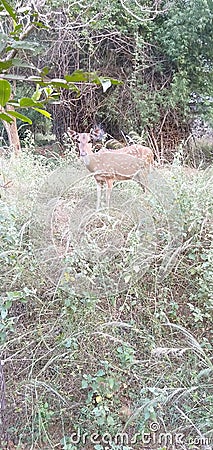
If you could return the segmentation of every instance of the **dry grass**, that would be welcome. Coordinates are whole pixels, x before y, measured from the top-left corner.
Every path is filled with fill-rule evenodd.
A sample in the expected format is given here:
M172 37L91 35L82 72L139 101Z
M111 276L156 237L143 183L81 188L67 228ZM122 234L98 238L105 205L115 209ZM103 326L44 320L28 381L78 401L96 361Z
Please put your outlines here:
M99 437L109 432L113 440L117 432L126 432L130 441L136 432L141 433L136 444L129 442L127 449L141 450L144 432L153 433L153 423L157 423L155 434L156 442L147 446L148 450L173 449L171 442L160 446L159 433L184 434L183 442L174 444L176 449L189 450L189 439L199 439L199 449L206 449L211 427L211 399L210 394L212 365L210 355L212 243L212 169L190 172L179 166L171 166L155 169L149 180L149 193L145 196L135 183L118 184L113 193L112 208L95 213L95 184L76 161L67 167L64 160L57 160L57 171L45 161L36 160L26 153L19 162L2 159L1 164L5 179L12 179L13 185L1 193L1 257L2 261L1 294L1 356L6 389L2 394L3 439L10 440L8 446L2 443L2 448L15 449L60 449L73 450L87 448L102 450L104 444L69 443L70 434L78 429L89 434L96 432ZM107 447L117 450L126 448L112 442Z

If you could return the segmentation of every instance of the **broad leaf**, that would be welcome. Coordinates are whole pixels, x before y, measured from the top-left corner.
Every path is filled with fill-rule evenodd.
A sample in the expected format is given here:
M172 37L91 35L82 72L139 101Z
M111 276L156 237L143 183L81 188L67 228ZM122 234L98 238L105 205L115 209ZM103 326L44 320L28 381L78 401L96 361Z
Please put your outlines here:
M65 75L64 79L68 82L76 83L81 82L87 82L94 83L98 85L102 85L103 90L105 93L107 89L113 84L115 85L122 84L122 82L118 80L112 78L104 77L99 77L96 73L92 72L85 72L81 70L77 70L70 75Z
M69 89L69 86L66 80L62 79L55 79L57 78L49 80L48 84L50 85L50 83L53 87L58 88L62 88Z
M12 61L12 65L16 67L20 67L29 68L36 70L38 70L34 65L26 62L20 59L16 58L15 58L10 61Z
M45 110L44 110L37 108L32 108L49 119L51 119L52 118L50 113Z
M21 121L26 122L30 124L32 124L32 120L28 118L28 117L21 114L16 111L8 111L8 114L11 116L21 120Z
M0 61L0 70L6 70L12 66L12 60L8 60L10 61Z
M44 67L39 71L39 75L42 77L46 76L49 72L50 68L46 66Z
M109 80L111 84L112 85L116 85L123 84L123 82L116 79L105 77L100 77L102 76L98 77L99 79L101 84L102 84L104 80L105 81Z
M49 87L45 87L44 90L46 97L50 97L51 95L52 93L53 95L53 90L51 86L47 86Z
M5 113L0 113L0 119L6 121L6 122L11 123L13 122L13 119Z
M9 82L3 79L0 79L0 104L1 106L5 106L5 105L10 98L11 92L11 86Z
M24 97L20 99L19 103L20 107L43 107L43 103L37 102L32 99L33 98L26 97Z
M64 77L67 82L88 82L89 80L89 75L93 75L95 74L90 74L87 72L82 71L84 70L76 70L70 75L65 75L65 77Z
M15 107L20 107L19 102L15 100L9 100L7 103L7 104L12 106Z
M39 83L43 80L42 79L40 76L29 76L27 79L27 81L33 81Z
M70 90L74 91L76 94L80 95L81 92L79 88L73 83L71 84L70 82L68 85Z
M53 78L55 79L51 79L51 83L54 83L67 84L67 81L63 79L57 78Z
M36 90L33 94L31 98L32 98L32 100L36 102L40 99L41 95L41 91L38 84L37 83Z
M10 80L25 81L26 79L27 78L23 75L18 75L8 74L4 73L2 77L2 78Z
M60 79L51 79L49 82L48 86L50 85L57 89L60 88L71 90L77 93L78 94L80 93L79 88L73 83L75 82L67 82L66 80Z
M23 41L18 41L12 40L10 43L9 47L7 48L8 50L13 49L21 49L33 51L34 51L41 47L40 46L37 42Z

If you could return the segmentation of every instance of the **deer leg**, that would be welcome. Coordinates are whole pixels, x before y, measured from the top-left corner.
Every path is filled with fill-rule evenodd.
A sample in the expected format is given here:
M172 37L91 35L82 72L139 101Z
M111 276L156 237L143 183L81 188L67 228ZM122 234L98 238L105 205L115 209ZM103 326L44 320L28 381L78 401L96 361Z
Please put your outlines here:
M142 188L145 195L147 193L147 189L148 183L147 173L139 171L138 172L134 178L134 179Z
M110 205L110 200L113 187L113 180L111 179L107 179L106 182L106 204L108 209Z
M100 209L101 201L102 192L103 184L102 182L97 182L97 196L96 211L98 211Z

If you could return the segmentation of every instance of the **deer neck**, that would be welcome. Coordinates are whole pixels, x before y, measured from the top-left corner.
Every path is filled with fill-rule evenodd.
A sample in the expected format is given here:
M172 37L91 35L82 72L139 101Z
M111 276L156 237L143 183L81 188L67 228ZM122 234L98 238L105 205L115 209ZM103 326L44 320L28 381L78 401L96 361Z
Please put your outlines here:
M93 153L92 148L92 144L90 143L81 143L83 142L79 143L79 148L80 156L84 157L86 155L92 155Z
M85 154L81 155L81 158L84 164L88 169L89 171L90 169L91 162L91 158L90 154Z
M78 135L79 137L79 152L81 157L85 157L86 155L93 154L92 148L92 144L93 143L89 142L88 134L87 133L83 133Z

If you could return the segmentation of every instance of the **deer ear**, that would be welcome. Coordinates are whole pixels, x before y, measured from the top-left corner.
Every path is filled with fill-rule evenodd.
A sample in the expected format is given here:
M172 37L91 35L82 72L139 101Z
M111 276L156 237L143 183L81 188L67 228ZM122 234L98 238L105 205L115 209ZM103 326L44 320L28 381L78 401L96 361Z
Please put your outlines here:
M72 130L69 128L68 127L67 132L72 139L75 140L77 139L78 133L76 131Z
M95 124L94 129L93 127L90 131L90 134L93 140L94 139L95 141L99 141L103 139L104 133L103 129L100 126L96 125Z

